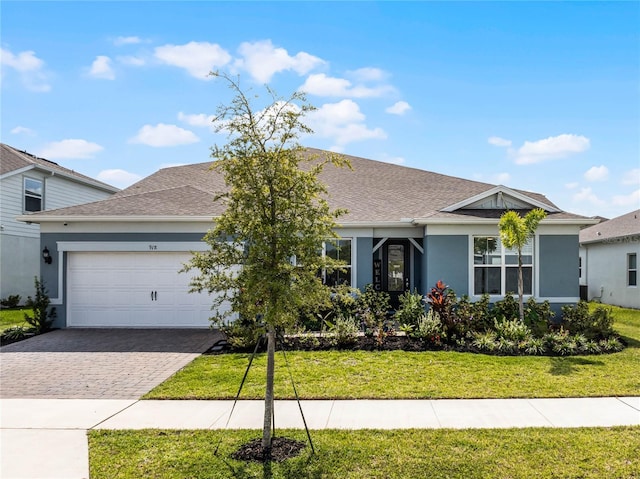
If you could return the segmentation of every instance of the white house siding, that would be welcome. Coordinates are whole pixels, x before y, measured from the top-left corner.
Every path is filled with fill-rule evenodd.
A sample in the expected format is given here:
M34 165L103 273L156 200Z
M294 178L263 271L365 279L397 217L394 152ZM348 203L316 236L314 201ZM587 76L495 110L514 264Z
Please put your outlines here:
M634 253L640 258L640 243L636 241L612 241L605 243L592 243L584 245L583 274L586 279L589 300L599 299L602 303L624 307L640 309L640 289L636 286L627 286L627 257L629 253Z
M108 198L112 193L101 190L54 175L33 169L2 178L0 185L0 259L1 263L0 290L0 298L18 294L24 299L28 296L34 294L34 276L40 276L41 250L39 225L17 221L16 217L24 214L24 177L43 180L44 200L44 209L51 209L76 205Z

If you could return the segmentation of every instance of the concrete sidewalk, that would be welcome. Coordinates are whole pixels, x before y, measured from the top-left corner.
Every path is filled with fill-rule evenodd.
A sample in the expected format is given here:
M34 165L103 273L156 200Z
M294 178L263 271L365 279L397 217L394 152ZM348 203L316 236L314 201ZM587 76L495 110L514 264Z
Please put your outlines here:
M30 478L50 478L79 479L89 477L86 431L94 429L138 429L151 428L176 429L260 429L262 424L263 401L239 401L229 422L232 401L171 401L100 399L1 399L0 404L0 477L9 479ZM336 401L330 400L302 401L302 406L309 429L479 428L570 427L640 425L640 397L600 398L435 400L358 400ZM303 424L296 401L276 401L275 417L277 428L302 428Z

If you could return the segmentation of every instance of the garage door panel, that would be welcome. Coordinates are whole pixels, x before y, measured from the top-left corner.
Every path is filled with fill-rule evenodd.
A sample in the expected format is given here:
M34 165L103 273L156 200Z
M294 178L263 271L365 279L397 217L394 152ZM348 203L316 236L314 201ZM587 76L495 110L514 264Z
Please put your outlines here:
M190 257L190 253L174 253L72 252L68 254L67 283L67 326L116 327L210 327L212 297L205 293L189 293L189 284L192 274L178 273Z

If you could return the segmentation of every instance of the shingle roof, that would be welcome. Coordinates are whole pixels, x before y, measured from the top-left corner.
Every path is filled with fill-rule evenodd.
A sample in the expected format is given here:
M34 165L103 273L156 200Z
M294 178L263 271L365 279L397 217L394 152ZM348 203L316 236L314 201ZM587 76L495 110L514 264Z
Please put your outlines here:
M406 218L421 218L436 216L455 218L462 214L467 216L487 217L487 210L468 210L462 213L443 213L439 210L493 189L495 185L473 181L417 169L352 156L344 155L351 163L353 171L327 166L320 179L327 185L331 207L347 208L348 213L340 218L340 223L360 223L399 222ZM104 217L123 216L217 216L222 212L223 204L213 202L214 195L226 189L221 175L210 168L213 163L209 162L162 169L106 200L79 206L38 213L37 216L100 216ZM541 194L519 191L523 194L554 209L558 208ZM306 155L322 155L328 152L307 148ZM578 219L582 217L562 212L554 217Z
M4 143L0 143L0 175L4 175L19 170L27 168L37 168L49 172L57 173L80 182L111 192L119 191L119 189L108 184L94 179L70 169L63 167L52 161L40 158L25 151L19 150Z
M640 236L640 208L621 216L597 224L584 229L580 233L580 243L589 243L603 241L630 236Z

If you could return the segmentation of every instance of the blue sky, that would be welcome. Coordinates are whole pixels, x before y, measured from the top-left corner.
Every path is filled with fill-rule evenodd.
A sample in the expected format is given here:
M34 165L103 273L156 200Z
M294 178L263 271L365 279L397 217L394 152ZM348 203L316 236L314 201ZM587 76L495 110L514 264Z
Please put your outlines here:
M1 8L1 141L122 188L164 166L209 161L209 147L226 139L212 131L210 120L218 105L231 99L226 85L207 76L210 69L239 74L242 87L263 96L266 83L284 97L301 88L318 110L308 122L316 134L303 140L305 145L541 193L564 209L581 215L615 217L640 207L640 2L260 2L36 2L3 0Z

